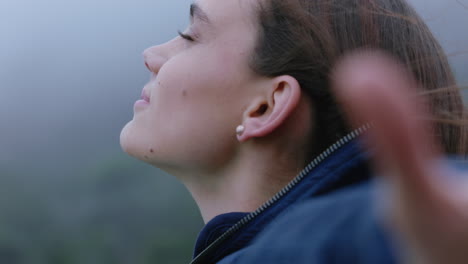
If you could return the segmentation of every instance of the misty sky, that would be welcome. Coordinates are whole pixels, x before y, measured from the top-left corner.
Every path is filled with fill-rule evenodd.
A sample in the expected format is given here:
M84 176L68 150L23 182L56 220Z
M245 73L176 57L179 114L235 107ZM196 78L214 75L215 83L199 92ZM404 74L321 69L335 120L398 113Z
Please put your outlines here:
M172 38L178 29L183 30L187 25L189 0L0 0L0 166L9 166L20 170L26 166L53 173L62 173L91 164L95 161L120 151L118 139L121 127L132 117L133 102L138 98L149 76L143 64L141 53L145 48ZM448 53L465 52L450 58L461 80L468 81L466 74L468 56L468 0L441 0L411 0L433 29Z

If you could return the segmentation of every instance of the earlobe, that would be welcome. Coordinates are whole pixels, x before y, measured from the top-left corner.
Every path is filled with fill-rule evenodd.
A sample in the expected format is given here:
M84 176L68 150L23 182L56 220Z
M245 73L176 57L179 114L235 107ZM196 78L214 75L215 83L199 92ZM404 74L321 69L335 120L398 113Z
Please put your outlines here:
M246 128L242 125L239 125L236 129L236 133L239 137L240 136L244 133L245 129Z
M273 78L268 83L267 92L265 97L252 103L251 107L246 111L242 125L244 129L242 133L237 133L238 140L244 142L251 138L255 138L264 137L270 134L282 125L296 108L300 100L301 92L301 87L295 78L286 75Z

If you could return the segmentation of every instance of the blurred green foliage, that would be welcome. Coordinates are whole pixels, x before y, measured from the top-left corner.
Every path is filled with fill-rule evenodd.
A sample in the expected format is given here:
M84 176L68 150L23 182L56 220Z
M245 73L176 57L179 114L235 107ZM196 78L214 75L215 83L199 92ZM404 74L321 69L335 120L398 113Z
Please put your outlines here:
M43 181L31 181L31 177L24 177L6 169L0 170L0 264L7 264L122 264L187 263L191 260L192 249L202 224L198 210L188 193L175 179L145 164L117 154L116 158L97 163L93 168L87 168L73 176L43 177Z

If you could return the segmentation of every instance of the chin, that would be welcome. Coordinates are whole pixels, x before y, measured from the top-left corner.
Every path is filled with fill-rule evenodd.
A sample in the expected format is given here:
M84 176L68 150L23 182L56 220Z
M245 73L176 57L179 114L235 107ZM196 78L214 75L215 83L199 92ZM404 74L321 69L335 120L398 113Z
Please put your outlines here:
M136 149L132 135L132 122L134 121L131 121L125 125L120 134L120 143L122 150L131 156L138 158L136 155Z
M148 143L147 138L144 132L140 130L132 120L124 126L120 134L120 143L122 150L130 156L167 172L170 174L174 169L179 167L170 162L166 159L161 159L160 153L157 153L156 147L154 153L148 153Z
M130 156L149 164L153 165L149 157L149 153L145 153L147 152L146 146L149 144L144 140L145 138L134 125L133 121L131 121L125 125L120 134L120 143L122 150Z

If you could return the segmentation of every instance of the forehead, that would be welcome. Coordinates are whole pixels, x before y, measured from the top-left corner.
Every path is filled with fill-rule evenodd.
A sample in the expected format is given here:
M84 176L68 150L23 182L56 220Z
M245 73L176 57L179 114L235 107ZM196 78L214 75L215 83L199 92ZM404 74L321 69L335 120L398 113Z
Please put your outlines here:
M250 55L255 48L258 35L257 8L256 4L258 0L197 0L196 3L201 10L205 13L209 21L210 26L203 26L204 22L199 23L195 22L194 27L198 29L202 38L206 45L200 45L200 50L205 51L205 47L209 47L209 53L213 56L219 58L224 62L231 61L228 65L235 65L244 69L249 62Z
M210 21L214 27L224 27L228 25L239 24L243 24L246 26L256 26L257 22L256 15L257 5L259 0L196 0L195 3L208 17Z

